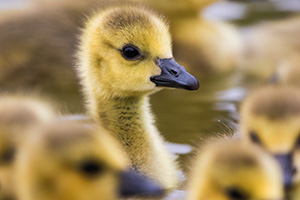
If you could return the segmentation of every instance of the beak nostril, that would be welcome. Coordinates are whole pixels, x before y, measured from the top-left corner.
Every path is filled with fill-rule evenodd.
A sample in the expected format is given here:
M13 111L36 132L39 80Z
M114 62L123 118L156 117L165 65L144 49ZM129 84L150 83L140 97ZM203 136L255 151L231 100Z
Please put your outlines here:
M172 69L172 70L169 71L170 73L176 77L178 77L178 72Z
M161 68L161 74L157 76L153 76L149 79L157 85L155 86L162 87L167 87L178 88L188 90L197 90L199 87L199 83L197 79L186 71L184 67L178 64L174 59L175 58L167 58L163 59L158 59L159 65L160 70Z

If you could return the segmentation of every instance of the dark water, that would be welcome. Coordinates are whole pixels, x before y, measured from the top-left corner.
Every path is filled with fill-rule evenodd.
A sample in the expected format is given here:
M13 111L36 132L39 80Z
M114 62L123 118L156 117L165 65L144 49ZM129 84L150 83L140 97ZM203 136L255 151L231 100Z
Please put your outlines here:
M193 144L196 140L206 136L211 133L221 131L228 126L228 128L234 128L234 123L237 118L236 108L235 103L240 101L241 95L244 94L244 88L239 88L234 86L234 79L233 75L224 75L222 76L213 76L205 78L199 78L200 84L200 89L196 91L186 91L174 89L166 89L152 96L152 100L153 110L157 117L157 124L161 132L170 142Z
M246 93L246 89L243 87L239 87L236 83L236 74L229 74L225 75L214 76L203 78L199 78L200 84L200 89L196 91L186 91L174 89L166 89L157 93L152 96L151 100L153 111L156 116L157 125L161 133L166 139L168 141L174 143L186 144L192 147L199 147L206 138L214 136L232 135L237 128L236 123L238 120L238 115L237 110L238 104ZM184 169L189 165L190 160L193 156L193 152L181 155L180 158L181 164ZM183 147L183 153L187 153L188 149L187 147ZM179 147L173 147L172 151Z

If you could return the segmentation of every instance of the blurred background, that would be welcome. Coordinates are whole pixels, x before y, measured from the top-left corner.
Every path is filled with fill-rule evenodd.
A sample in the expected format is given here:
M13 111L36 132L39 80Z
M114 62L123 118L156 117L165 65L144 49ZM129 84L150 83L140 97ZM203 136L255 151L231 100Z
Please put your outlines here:
M156 123L162 135L171 143L178 143L170 146L172 150L182 154L180 157L183 168L190 158L189 150L200 145L205 138L213 136L232 135L237 128L239 103L250 90L260 85L275 82L300 85L300 0L246 0L224 1L202 0L131 0L145 3L162 13L168 18L173 39L174 58L200 80L200 90L191 92L180 90L165 90L153 95L151 99L153 111L156 116ZM84 17L89 15L92 10L102 6L103 0L0 0L0 93L19 92L34 92L48 98L57 105L60 110L67 115L81 116L85 111L80 89L74 68L77 39L84 21Z

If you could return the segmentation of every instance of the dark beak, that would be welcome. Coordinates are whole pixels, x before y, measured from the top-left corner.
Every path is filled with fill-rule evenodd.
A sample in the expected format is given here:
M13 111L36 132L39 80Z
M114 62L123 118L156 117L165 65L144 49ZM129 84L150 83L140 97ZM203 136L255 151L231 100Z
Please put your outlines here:
M189 90L197 90L199 87L199 81L193 76L186 71L184 67L178 64L174 59L175 58L170 58L168 59L158 59L158 64L162 71L160 75L151 77L150 80L156 84L156 86L168 87L179 88Z
M120 196L125 198L130 197L160 197L164 194L164 190L158 185L145 176L130 170L123 172L120 175L121 180L120 189Z
M293 176L295 173L296 172L294 167L293 166L293 157L291 153L287 153L289 154L280 154L274 155L276 159L280 165L283 174L283 178L284 184L285 189L289 189L292 186L293 182Z

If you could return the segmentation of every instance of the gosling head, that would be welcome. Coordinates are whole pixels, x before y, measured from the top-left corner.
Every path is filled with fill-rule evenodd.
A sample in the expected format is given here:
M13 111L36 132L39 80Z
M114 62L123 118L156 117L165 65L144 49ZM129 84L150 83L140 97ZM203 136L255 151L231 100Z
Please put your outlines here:
M283 189L280 169L275 160L270 156L259 148L253 145L246 145L242 144L238 141L226 141L222 141L212 142L204 147L198 159L197 159L191 175L191 178L188 192L189 200L261 200L278 200L283 198Z
M277 159L281 166L284 177L284 183L287 188L296 182L300 181L299 173L300 167L300 155L298 152L300 148L300 91L296 89L287 87L265 87L256 91L247 98L243 103L241 109L241 133L244 140L256 144L271 153Z
M187 72L184 67L180 66L172 57L171 42L171 38L166 24L162 18L151 11L140 6L124 6L122 7L114 7L101 11L95 16L88 21L82 35L79 54L78 53L79 61L78 70L83 82L84 87L88 93L99 94L103 96L124 97L141 95L157 91L159 87L166 87L181 88L189 90L196 90L199 86L198 80Z
M21 144L33 131L38 125L41 125L54 117L54 112L51 107L51 106L39 100L27 97L21 96L1 96L0 99L0 200L11 199L15 199L16 197L14 178L15 178L15 162L16 154L18 154L19 148Z
M103 130L92 125L81 125L65 121L63 122L53 122L39 130L24 147L20 153L17 163L18 189L18 194L25 200L51 200L49 199L64 200L68 199L77 200L94 199L109 200L118 199L118 197L143 196L157 196L162 194L161 188L143 176L128 170L128 166L127 161L120 148L110 136Z

